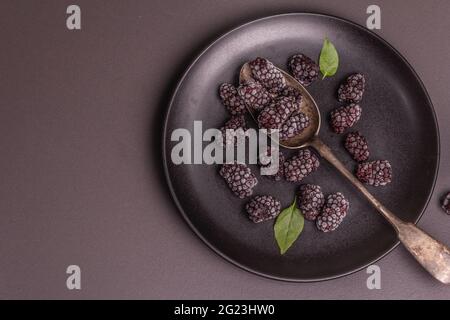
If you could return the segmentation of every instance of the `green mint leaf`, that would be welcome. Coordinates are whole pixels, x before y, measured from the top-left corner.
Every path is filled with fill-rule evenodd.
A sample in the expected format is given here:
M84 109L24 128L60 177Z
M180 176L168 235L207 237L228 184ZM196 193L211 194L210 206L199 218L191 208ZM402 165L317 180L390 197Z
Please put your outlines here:
M304 226L304 218L300 211L296 205L296 198L293 202L289 207L284 209L279 215L276 220L274 227L275 238L280 249L280 253L283 254L286 252L297 239L302 231Z
M333 76L337 72L339 64L339 57L335 47L329 40L328 38L325 38L319 59L319 64L320 70L323 76L323 78Z

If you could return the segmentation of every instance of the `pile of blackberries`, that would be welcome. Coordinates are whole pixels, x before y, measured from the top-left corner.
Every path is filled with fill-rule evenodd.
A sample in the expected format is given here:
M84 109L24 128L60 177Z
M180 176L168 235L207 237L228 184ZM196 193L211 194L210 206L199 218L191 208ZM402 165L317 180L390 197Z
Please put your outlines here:
M235 138L231 139L226 138L225 131L229 129L247 129L246 116L249 110L256 116L259 128L280 129L280 140L284 141L297 135L310 125L309 117L300 111L302 96L298 91L288 86L283 73L265 58L258 58L248 63L253 79L242 83L237 87L228 83L221 84L219 94L223 104L229 112L231 117L221 129L224 136L222 145L236 144ZM315 221L317 228L324 232L333 231L341 224L349 209L349 201L339 192L324 196L319 185L305 184L300 186L298 193L298 206L307 220ZM346 104L331 111L330 118L331 130L340 135L353 126L360 120L362 113L360 103L363 97L366 81L363 74L355 73L346 78L338 89L338 101ZM392 181L392 167L387 160L368 161L370 155L367 140L359 131L347 133L344 147L358 164L356 175L361 182L374 186L384 186ZM276 181L284 180L297 183L313 172L317 170L320 164L319 159L313 151L307 148L299 150L293 157L288 158L278 150L279 169L269 177ZM252 196L259 180L247 165L234 162L222 165L220 173L233 193L241 199ZM281 211L281 202L270 195L255 195L246 205L246 210L250 219L257 223L275 218ZM319 67L313 60L303 54L297 54L288 59L288 68L292 75L304 86L309 86L319 78ZM272 157L272 148L263 156L270 161ZM449 208L450 195L444 205ZM269 166L266 161L260 166Z

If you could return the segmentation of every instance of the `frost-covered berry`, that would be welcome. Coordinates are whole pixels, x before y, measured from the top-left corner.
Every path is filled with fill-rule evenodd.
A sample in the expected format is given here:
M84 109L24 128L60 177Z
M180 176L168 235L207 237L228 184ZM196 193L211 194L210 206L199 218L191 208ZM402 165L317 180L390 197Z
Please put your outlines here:
M310 121L309 117L305 114L301 112L297 114L293 115L281 126L279 134L279 140L284 141L296 136L299 134L306 128L310 125Z
M255 175L251 171L249 167L244 164L235 162L230 164L223 164L219 172L220 174L225 180L233 193L240 198L245 198L252 195L253 191L253 188L257 185L258 181Z
M283 74L267 59L259 57L252 61L248 63L251 70L253 77L257 80L271 93L275 94L279 94L286 86L286 81Z
M357 103L361 101L364 93L365 87L365 76L359 73L355 73L357 74L350 75L345 81L338 89L338 100L341 102L346 102Z
M256 111L259 111L269 104L272 101L271 96L265 88L258 82L254 81L250 81L245 83L238 87L238 92L240 96L248 107L249 107Z
M240 115L241 116L234 116L229 119L220 129L222 133L223 143L221 143L221 145L230 146L236 144L238 136L241 134L244 139L243 133L247 130L247 126L246 121L244 116ZM242 129L242 131L241 131L237 129ZM233 130L234 131L229 131L229 130Z
M303 54L296 54L289 59L288 63L288 67L290 71L296 80L300 82L303 86L307 87L314 81L318 78L319 74L319 66L310 58Z
M446 213L450 215L450 192L445 195L447 196L444 196L442 203L442 208L445 212Z
M303 98L301 92L295 88L290 86L288 86L283 89L280 95L280 96L289 97L293 98L297 103L300 107Z
M292 97L286 97L282 96L284 97L280 97L274 101L268 106L263 109L258 116L257 120L260 128L271 129L280 129L283 124L293 113L298 112L300 106L297 101Z
M298 154L285 161L284 166L284 172L286 180L292 182L299 182L311 173L317 170L320 164L319 160L315 154L308 149L300 149Z
M320 214L325 201L325 199L320 186L311 184L305 184L300 186L297 196L298 202L298 206L307 220L315 220L319 214Z
M338 134L343 133L346 129L351 127L360 119L362 111L361 107L357 104L349 104L351 105L340 107L335 109L331 112L330 123L333 131Z
M360 132L356 131L357 132L352 132L347 135L345 142L345 147L352 157L356 161L360 162L368 160L370 153L369 154L368 144L366 139Z
M325 232L329 232L335 230L341 223L346 216L349 208L349 202L342 193L338 192L337 193L329 195L326 200L325 204L320 215L316 218L316 225L319 230Z
M358 179L362 182L372 186L384 186L388 184L392 181L392 167L388 160L378 160L374 161L361 163L358 166L356 175Z
M237 89L231 84L227 83L223 83L219 88L219 94L222 102L227 109L231 115L238 115L245 114L247 111L244 101L239 95Z
M275 169L275 165L271 163L277 158L272 156L276 152L275 148L271 147L272 148L268 148L266 153L261 153L260 156L259 162L261 166L261 167L266 168L270 167ZM284 166L285 158L284 154L280 151L278 151L278 169L276 173L264 176L269 177L276 181L280 181L284 176Z
M252 198L250 202L246 204L246 210L250 219L255 223L257 223L273 219L280 213L281 209L281 205L280 201L271 196L267 195L261 196L256 196Z

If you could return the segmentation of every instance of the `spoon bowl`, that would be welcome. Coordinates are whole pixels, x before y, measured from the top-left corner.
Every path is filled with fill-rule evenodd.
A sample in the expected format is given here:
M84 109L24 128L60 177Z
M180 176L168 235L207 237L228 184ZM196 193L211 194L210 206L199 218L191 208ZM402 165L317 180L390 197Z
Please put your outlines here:
M286 80L286 84L290 87L301 93L302 97L300 107L300 111L307 115L310 120L310 125L297 135L287 140L278 142L281 146L290 149L296 149L308 146L310 141L319 134L321 123L321 118L317 103L303 85L302 85L289 74L283 70L279 69L282 73ZM254 81L250 67L248 63L245 63L241 68L239 78L240 84L249 81ZM247 106L247 108L253 119L256 121L257 117L253 109Z

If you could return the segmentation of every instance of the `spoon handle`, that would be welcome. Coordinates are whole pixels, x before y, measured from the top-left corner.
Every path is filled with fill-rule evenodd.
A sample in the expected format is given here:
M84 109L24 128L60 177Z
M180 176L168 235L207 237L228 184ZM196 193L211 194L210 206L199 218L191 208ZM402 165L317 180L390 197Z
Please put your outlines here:
M350 181L368 200L390 223L395 229L400 240L407 249L422 266L432 275L438 280L446 284L450 284L450 249L446 246L433 238L412 223L405 222L397 217L389 210L380 203L366 188L336 157L328 146L325 145L317 136L311 140L310 145L318 151L320 155L328 161Z

